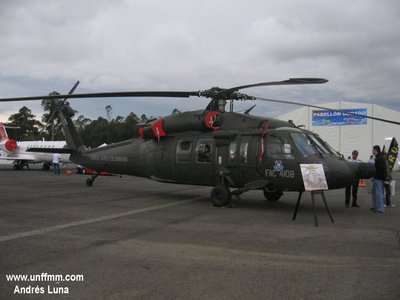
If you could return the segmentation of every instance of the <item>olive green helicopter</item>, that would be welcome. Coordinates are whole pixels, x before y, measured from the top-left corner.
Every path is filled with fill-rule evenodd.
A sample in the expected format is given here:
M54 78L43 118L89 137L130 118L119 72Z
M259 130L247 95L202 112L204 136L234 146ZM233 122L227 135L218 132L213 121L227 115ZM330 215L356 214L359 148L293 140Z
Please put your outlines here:
M373 165L366 163L351 163L346 160L316 134L312 132L298 127L292 122L250 115L249 110L244 113L237 113L232 111L233 100L256 100L309 106L322 109L327 108L300 103L251 96L238 91L246 88L279 85L318 84L326 83L327 79L315 78L292 78L285 81L265 82L234 87L225 89L216 87L200 91L143 91L73 94L10 98L2 98L0 101L19 101L53 99L58 103L58 115L62 123L67 144L63 152L71 154L70 160L94 170L98 173L87 179L87 185L91 187L99 172L107 172L148 178L159 182L181 184L212 186L211 197L212 204L219 207L231 204L232 195L239 195L250 190L263 190L266 200L276 201L286 192L295 191L301 193L306 190L301 165L322 165L326 181L326 189L339 189L351 185L355 180L370 178L374 173ZM210 102L205 109L179 113L140 123L133 129L133 138L128 140L93 149L87 149L78 132L72 119L74 112L67 100L79 98L99 98L101 97L176 97L180 98L199 97L209 98ZM363 116L369 118L400 125L400 123L367 116ZM225 108L229 100L231 108L229 112Z

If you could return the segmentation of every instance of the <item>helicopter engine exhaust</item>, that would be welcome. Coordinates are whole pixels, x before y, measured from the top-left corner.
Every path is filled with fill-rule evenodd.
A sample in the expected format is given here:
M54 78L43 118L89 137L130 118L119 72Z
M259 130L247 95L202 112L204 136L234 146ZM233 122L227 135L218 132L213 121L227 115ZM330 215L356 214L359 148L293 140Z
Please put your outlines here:
M17 148L17 142L14 140L12 139L10 139L5 142L5 147L8 152L14 152Z

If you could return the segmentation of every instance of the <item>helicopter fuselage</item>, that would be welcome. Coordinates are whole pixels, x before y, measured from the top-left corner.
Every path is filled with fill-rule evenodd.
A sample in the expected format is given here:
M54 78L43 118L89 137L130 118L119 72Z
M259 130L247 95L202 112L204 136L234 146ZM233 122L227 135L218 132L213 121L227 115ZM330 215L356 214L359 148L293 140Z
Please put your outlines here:
M314 134L306 130L297 128L292 123L235 113L221 113L217 125L213 128L203 128L199 125L192 130L180 130L180 121L173 131L174 115L165 120L163 128L170 128L162 137L141 137L82 152L71 156L72 160L95 170L144 177L161 182L213 186L222 183L231 188L265 189L269 191L304 191L304 187L300 164L322 164L329 189L342 188L351 184L359 178L370 178L373 173L372 167L365 166L361 174L358 164L350 163L335 153L331 147ZM198 112L187 112L179 116L175 116L175 120L187 119L186 124L196 124L203 121L198 116L205 113Z

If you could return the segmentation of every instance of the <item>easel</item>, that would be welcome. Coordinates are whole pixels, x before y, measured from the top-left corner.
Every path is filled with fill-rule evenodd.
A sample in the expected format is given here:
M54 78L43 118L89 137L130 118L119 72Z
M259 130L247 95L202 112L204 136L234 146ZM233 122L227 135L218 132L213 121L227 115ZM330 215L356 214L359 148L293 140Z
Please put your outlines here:
M334 220L330 212L326 199L324 195L324 191L322 190L313 190L315 191L311 191L311 197L313 209L313 211L315 226L318 226L317 213L316 214L315 200L314 196L317 195L321 195L326 209L330 218L332 223L334 223ZM295 210L293 217L293 221L294 219L295 221L298 210L303 192L299 192L299 194Z

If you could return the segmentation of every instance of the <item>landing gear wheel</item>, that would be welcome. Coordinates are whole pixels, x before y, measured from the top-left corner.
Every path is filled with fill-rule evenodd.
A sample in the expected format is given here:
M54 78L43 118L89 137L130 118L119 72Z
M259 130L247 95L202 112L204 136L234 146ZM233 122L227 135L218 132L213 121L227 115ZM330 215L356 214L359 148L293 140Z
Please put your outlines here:
M43 163L42 168L42 170L49 170L51 165L48 163Z
M264 196L268 201L278 201L283 194L282 191L279 190L275 191L269 191L265 189L263 190Z
M90 178L89 177L86 181L86 185L89 187L93 185L93 180Z
M218 185L214 187L213 188L211 192L211 200L214 206L219 207L228 206L231 202L231 194L230 189L223 185Z
M95 174L90 177L92 178L88 178L86 181L86 185L89 187L92 186L95 180L99 175L99 173L95 173Z

